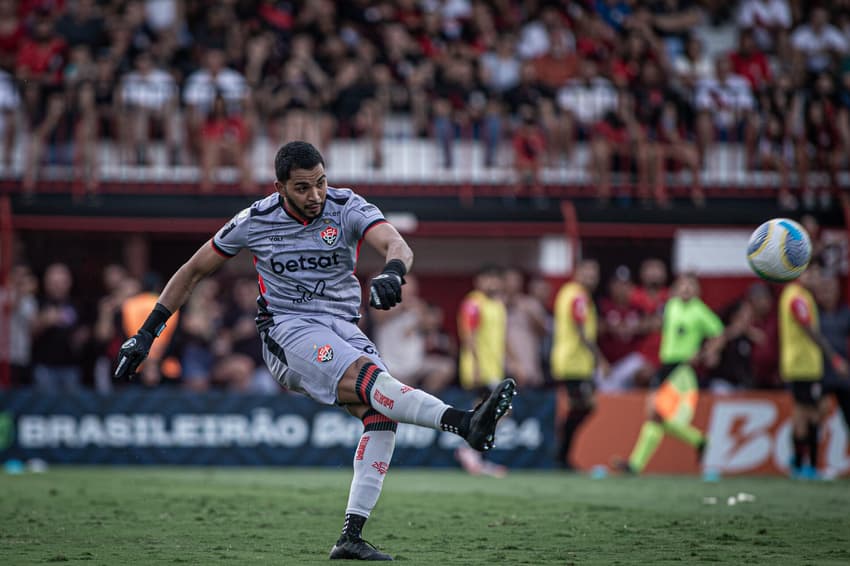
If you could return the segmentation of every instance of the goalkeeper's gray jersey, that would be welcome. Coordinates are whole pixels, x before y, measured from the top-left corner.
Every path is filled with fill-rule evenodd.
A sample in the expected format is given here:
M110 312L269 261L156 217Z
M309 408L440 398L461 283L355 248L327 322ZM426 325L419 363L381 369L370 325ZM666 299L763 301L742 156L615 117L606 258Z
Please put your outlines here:
M291 314L327 314L353 320L358 317L361 301L361 287L354 273L360 245L367 231L385 220L380 210L349 189L328 188L323 214L308 223L286 207L281 196L276 193L256 202L240 212L215 234L211 244L221 254L232 257L245 247L253 254L259 282L260 302L272 315Z

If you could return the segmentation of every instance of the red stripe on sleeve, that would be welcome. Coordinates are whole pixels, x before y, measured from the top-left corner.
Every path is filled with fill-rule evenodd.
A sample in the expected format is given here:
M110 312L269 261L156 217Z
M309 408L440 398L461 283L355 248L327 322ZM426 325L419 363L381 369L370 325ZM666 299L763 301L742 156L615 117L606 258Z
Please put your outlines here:
M578 297L573 300L572 309L572 315L574 319L578 323L582 324L585 322L587 315L587 302L585 298L581 297Z
M797 322L802 325L809 326L811 323L811 313L808 305L804 299L800 297L797 297L791 300L791 312Z
M235 254L230 254L218 246L213 239L210 240L212 248L217 252L215 253L217 253L223 257L230 258L234 257Z

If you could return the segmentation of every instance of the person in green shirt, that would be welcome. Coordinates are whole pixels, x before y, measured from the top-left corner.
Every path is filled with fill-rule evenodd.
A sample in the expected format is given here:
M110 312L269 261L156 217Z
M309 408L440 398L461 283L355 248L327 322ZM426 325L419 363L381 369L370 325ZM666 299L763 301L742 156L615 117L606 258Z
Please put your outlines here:
M672 294L664 309L660 358L662 364L655 381L661 384L648 401L648 417L641 429L637 442L628 460L616 462L616 468L629 473L641 473L659 445L665 433L681 440L694 447L701 458L707 443L705 435L691 424L698 400L697 376L693 366L700 362L710 367L716 365L725 342L723 324L717 315L699 298L700 288L698 278L690 272L679 276L673 285Z

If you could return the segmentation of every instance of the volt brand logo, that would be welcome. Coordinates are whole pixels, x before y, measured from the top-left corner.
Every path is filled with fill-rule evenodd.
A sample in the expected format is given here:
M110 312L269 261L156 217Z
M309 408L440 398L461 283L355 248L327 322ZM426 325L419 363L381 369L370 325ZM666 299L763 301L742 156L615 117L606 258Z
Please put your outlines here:
M273 256L270 260L270 264L274 273L280 275L286 273L293 273L304 270L312 270L327 269L336 266L340 264L338 253L334 252L332 255L310 256L308 257L300 256L296 259L291 259L279 261Z
M320 236L323 242L324 242L329 246L333 246L336 242L338 238L339 230L335 227L330 225L320 232Z
M332 361L334 356L333 348L329 345L325 345L318 348L317 353L317 361L322 363Z
M312 301L314 297L325 297L325 292L326 284L324 280L319 280L314 286L312 290L299 284L296 286L296 290L302 294L300 298L293 299L293 304L301 304Z

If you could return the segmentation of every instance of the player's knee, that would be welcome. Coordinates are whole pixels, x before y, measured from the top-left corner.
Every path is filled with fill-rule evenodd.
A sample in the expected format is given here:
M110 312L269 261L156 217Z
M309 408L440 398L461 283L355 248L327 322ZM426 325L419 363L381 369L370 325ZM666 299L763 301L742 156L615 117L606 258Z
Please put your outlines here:
M346 376L350 375L356 377L358 373L362 370L365 365L372 363L367 357L361 356L352 363L347 369L345 373Z
M398 424L398 422L382 414L371 408L367 408L361 418L364 425L364 432L377 431L387 431L396 432Z

